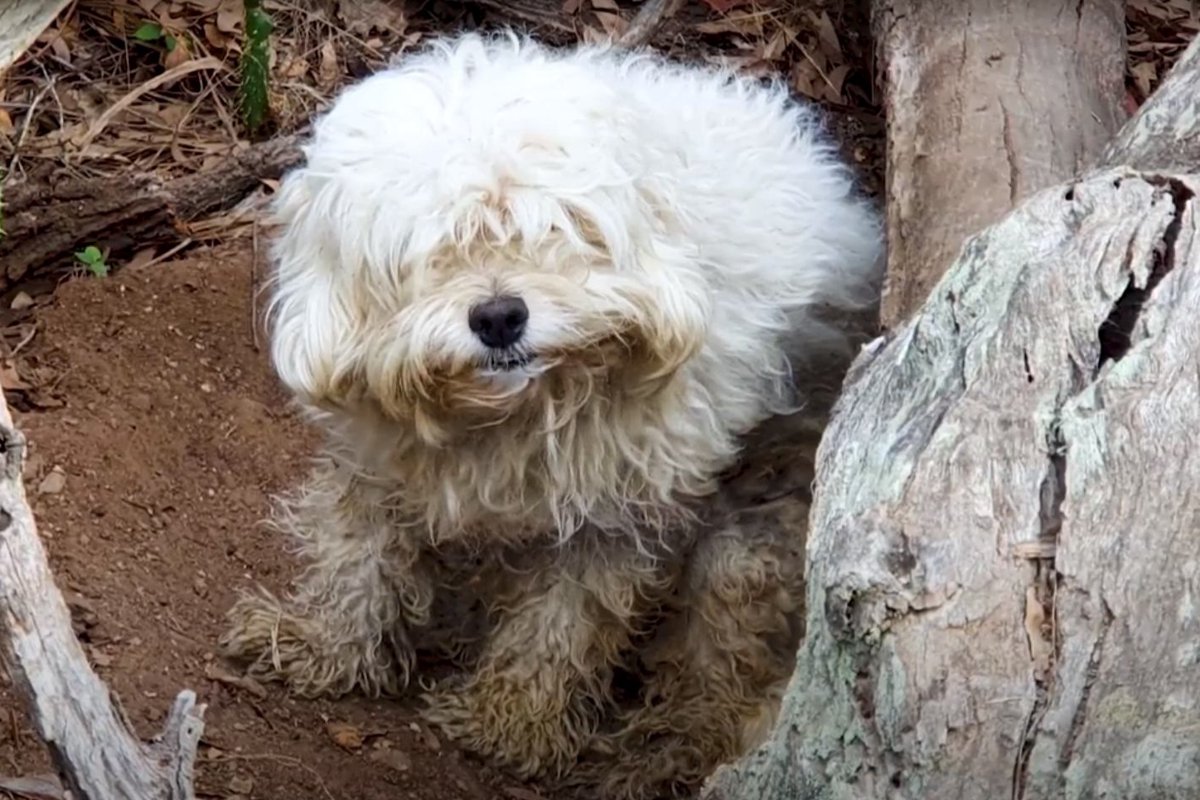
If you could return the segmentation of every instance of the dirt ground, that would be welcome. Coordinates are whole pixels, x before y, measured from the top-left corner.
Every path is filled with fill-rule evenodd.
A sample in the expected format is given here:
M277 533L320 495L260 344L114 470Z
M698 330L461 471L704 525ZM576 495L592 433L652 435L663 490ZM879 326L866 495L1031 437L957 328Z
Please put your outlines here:
M15 413L31 444L26 484L59 587L67 594L81 639L101 677L109 684L143 737L156 733L175 693L190 686L209 707L197 775L199 796L264 800L448 800L535 799L542 796L465 757L420 724L405 703L351 699L333 703L288 699L279 688L235 685L214 651L225 613L239 589L258 581L279 590L295 568L278 537L260 525L271 495L301 476L316 440L292 414L268 367L262 340L252 329L253 273L249 251L233 249L98 278L71 280L36 315L39 331L21 353L19 364L43 386L34 409ZM10 719L0 721L0 773L26 775L50 771L43 749L9 691L1 697Z

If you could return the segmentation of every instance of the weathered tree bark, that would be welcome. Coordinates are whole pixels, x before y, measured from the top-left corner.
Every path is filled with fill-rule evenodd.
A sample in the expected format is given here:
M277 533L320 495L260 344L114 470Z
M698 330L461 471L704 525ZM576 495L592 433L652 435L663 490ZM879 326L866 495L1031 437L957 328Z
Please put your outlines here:
M1196 607L1200 546L1193 529L1200 514L1200 371L1200 240L1194 143L1200 135L1200 93L1177 91L1200 81L1200 40L1191 45L1170 79L1119 135L1099 166L1081 179L1037 192L999 223L972 238L916 315L865 351L852 368L820 448L808 550L807 634L776 730L762 749L714 774L704 794L711 800L1093 798L1158 799L1200 797L1200 615Z
M885 105L888 130L887 197L888 270L881 312L883 326L890 329L915 310L951 263L968 236L992 224L1035 191L1071 178L1092 162L1119 127L1125 57L1123 0L874 0L871 19L886 81Z
M1200 49L1194 45L1187 49L1154 93L1153 102L1144 105L1106 148L1101 162L1106 165L1125 165L1142 170L1181 170L1191 172L1200 172L1200 125L1194 116L1196 105L1197 82L1200 77Z
M70 0L0 0L0 75L15 62L56 18L60 12L70 4Z
M22 474L26 440L15 428L6 404L0 399L0 575L0 658L26 703L30 717L49 749L64 786L75 800L193 800L192 769L203 725L203 710L191 691L184 691L176 698L159 741L149 745L140 743L110 697L108 689L91 668L74 635L68 608L54 583L24 491Z
M276 179L302 159L298 136L288 136L248 147L213 168L164 185L145 175L62 180L51 184L33 182L6 186L4 198L4 237L0 239L0 293L24 279L73 266L73 253L90 244L108 250L114 258L138 248L174 240L186 234L188 223L236 205L264 179Z

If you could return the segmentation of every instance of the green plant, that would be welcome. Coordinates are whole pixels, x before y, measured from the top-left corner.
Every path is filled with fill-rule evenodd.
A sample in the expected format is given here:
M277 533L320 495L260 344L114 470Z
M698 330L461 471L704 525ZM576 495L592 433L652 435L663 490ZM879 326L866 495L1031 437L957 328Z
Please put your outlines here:
M82 250L75 253L75 258L92 274L97 277L104 277L108 275L109 269L104 253L97 247L93 245L89 245Z
M161 41L168 52L173 51L176 45L176 41L175 37L165 31L161 25L157 23L148 21L142 23L139 27L133 34L133 38L143 42L150 42Z
M244 24L245 38L240 66L241 88L241 111L244 124L252 133L258 130L267 118L269 110L268 92L269 74L269 44L273 27L270 17L261 6L261 0L244 0Z

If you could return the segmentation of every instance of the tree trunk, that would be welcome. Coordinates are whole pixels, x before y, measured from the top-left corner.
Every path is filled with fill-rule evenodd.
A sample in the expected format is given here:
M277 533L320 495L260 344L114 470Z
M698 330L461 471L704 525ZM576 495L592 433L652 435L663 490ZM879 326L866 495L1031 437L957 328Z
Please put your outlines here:
M713 775L704 795L711 800L1087 798L1195 798L1200 794L1200 614L1196 612L1200 543L1191 530L1200 514L1200 316L1200 228L1194 196L1200 182L1194 159L1200 128L1199 95L1200 39L1190 47L1168 81L1119 135L1100 166L1081 180L1037 192L999 223L969 240L916 316L867 348L852 368L820 449L808 550L807 633L776 729L764 747Z
M1092 162L1119 127L1125 58L1124 2L1114 0L874 0L872 22L887 84L885 99L888 132L887 197L888 271L881 311L883 327L891 329L916 310L956 256L968 236L997 221L1033 192L1071 178Z
M15 62L56 18L59 13L70 4L70 0L0 0L0 75Z
M32 721L48 748L65 787L75 800L193 800L192 769L202 729L203 706L196 706L194 693L185 690L176 698L159 741L148 746L139 742L97 675L92 671L74 633L68 609L54 582L24 492L22 473L25 451L25 438L15 429L7 407L0 399L0 574L0 658L27 706Z
M244 148L213 168L163 186L150 176L137 174L121 177L69 178L51 184L29 183L6 186L4 198L4 235L0 240L0 293L27 278L71 268L75 252L91 244L109 252L111 258L153 244L173 241L186 234L188 224L206 215L232 208L265 179L276 179L303 158L297 136L288 136Z

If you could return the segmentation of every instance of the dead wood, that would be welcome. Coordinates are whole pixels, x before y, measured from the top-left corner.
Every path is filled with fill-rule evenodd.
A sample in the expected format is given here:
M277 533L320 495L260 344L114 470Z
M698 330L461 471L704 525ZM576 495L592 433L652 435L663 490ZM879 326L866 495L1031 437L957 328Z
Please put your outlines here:
M76 800L193 800L192 770L203 725L203 706L197 706L194 693L185 690L175 699L162 733L152 745L140 742L110 697L108 689L90 667L74 633L67 605L56 587L25 494L22 477L26 441L14 425L6 404L0 400L0 591L0 657L27 707L32 722L46 744L65 787Z
M60 12L70 4L70 0L0 0L0 74L20 58L39 36L57 17Z
M1085 177L1035 192L1002 220L966 242L956 260L911 319L866 349L853 366L820 447L808 549L807 636L775 730L760 750L715 774L705 792L707 800L795 800L945 798L1191 798L1200 794L1200 675L1195 654L1200 625L1194 599L1200 544L1191 531L1200 512L1200 372L1200 224L1194 196L1200 185L1189 147L1160 137L1196 133L1200 95L1167 91L1154 95L1119 134L1100 166ZM1195 86L1200 60L1196 41L1163 87Z
M967 237L994 223L1035 191L1074 177L1097 156L1119 127L1125 58L1124 9L1121 0L1080 3L1075 0L966 0L876 0L872 7L872 23L886 86L888 271L881 314L884 327L892 328L917 309L957 254Z
M0 293L9 290L22 280L71 269L75 252L91 244L109 252L112 259L149 245L175 241L187 235L189 223L234 207L265 180L276 179L302 159L299 138L289 136L246 147L217 166L164 185L149 176L136 174L86 178L72 178L7 185L4 194L4 235L0 240Z

